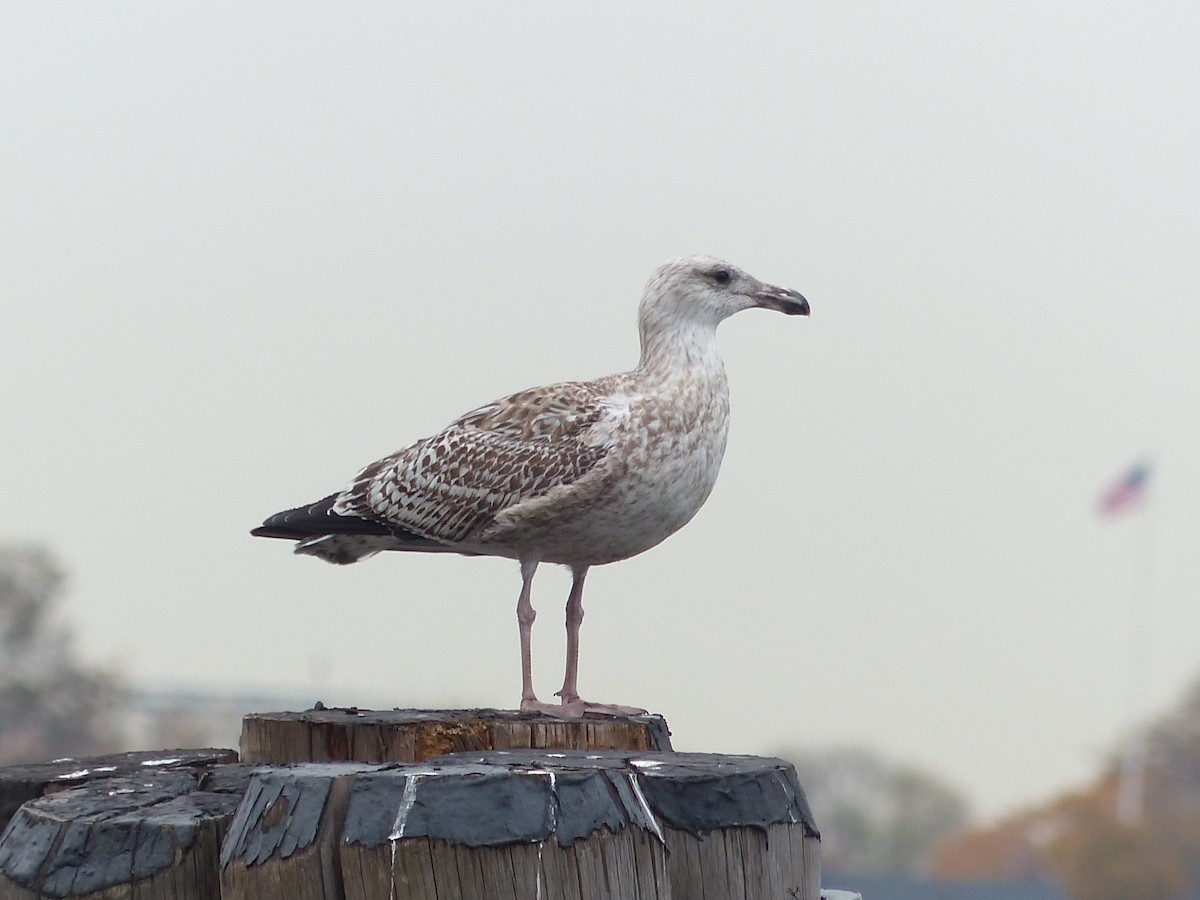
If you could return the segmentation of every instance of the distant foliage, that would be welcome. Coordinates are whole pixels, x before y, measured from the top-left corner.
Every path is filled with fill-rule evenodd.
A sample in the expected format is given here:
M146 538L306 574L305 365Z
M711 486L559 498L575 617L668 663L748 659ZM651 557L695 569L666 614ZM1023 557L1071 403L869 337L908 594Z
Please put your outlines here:
M922 874L928 869L934 848L945 837L963 828L967 820L967 804L960 794L927 773L888 761L864 749L837 749L819 752L798 750L777 754L794 763L822 834L822 871L833 874Z
M1044 879L1060 883L1074 900L1181 900L1196 897L1187 891L1186 865L1171 849L1149 817L1138 825L1119 822L1116 813L1117 779L1111 771L1088 788L1059 796L1050 802L995 825L962 834L941 846L934 865L935 874L948 878L1029 880Z
M1063 795L998 824L962 834L939 848L934 871L943 877L996 878L1051 877L1066 886L1073 900L1200 900L1200 684L1195 685L1180 704L1148 730L1144 812L1138 822L1121 822L1116 814L1119 783L1117 759L1085 789Z
M117 749L117 724L124 695L114 674L83 667L75 658L68 629L52 617L63 588L64 575L46 550L34 547L0 546L0 765L107 752Z

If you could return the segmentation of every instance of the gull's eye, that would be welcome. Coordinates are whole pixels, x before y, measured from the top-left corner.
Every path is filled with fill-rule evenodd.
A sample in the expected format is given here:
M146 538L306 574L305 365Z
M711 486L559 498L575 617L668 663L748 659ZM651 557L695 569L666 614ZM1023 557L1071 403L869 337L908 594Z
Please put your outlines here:
M717 268L710 273L710 277L719 285L726 285L730 283L731 279L731 274L728 269L722 268Z

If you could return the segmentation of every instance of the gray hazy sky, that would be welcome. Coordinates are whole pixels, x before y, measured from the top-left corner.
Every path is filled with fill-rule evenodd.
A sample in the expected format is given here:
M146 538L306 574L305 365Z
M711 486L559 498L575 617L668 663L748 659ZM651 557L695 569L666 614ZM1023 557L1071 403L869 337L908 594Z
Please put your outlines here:
M527 4L205 3L6 4L0 14L0 422L3 428L0 539L48 543L72 574L66 609L88 658L118 663L137 682L309 690L329 704L512 706L519 693L513 562L393 555L338 569L245 534L266 515L337 489L362 465L440 427L467 408L531 385L629 368L637 359L635 308L646 276L667 257L712 252L810 297L810 321L752 312L722 326L735 421L720 483L696 521L656 550L590 576L581 678L584 695L664 712L680 749L749 752L854 742L929 768L966 792L984 816L1000 813L1086 778L1128 726L1129 629L1138 536L1145 514L1104 522L1094 514L1098 493L1141 452L1157 460L1145 709L1165 709L1200 671L1200 252L1200 6L1049 1L1034 3ZM536 583L535 664L544 696L560 683L565 573L545 568Z

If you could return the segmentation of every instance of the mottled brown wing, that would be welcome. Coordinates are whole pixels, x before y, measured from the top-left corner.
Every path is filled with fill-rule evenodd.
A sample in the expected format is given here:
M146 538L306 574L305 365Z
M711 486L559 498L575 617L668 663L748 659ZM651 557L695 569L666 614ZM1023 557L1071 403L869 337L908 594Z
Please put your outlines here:
M362 516L392 524L425 537L452 544L470 540L486 528L500 512L520 502L541 496L557 486L571 484L596 466L610 450L612 444L592 429L606 415L601 394L593 384L566 383L516 394L468 413L441 432L364 468L334 504L334 513Z

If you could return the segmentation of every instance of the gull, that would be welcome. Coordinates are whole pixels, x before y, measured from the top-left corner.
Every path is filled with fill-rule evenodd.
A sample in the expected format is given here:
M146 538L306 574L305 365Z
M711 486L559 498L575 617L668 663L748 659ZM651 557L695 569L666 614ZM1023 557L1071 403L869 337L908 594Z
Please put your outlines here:
M441 552L509 558L519 562L522 584L517 604L522 676L521 710L566 716L588 713L637 714L645 710L582 701L577 686L584 580L590 568L630 558L657 545L688 523L708 498L716 482L730 427L728 383L715 335L719 322L740 311L759 307L793 315L809 315L808 300L795 291L762 282L733 265L706 255L668 261L649 278L639 308L640 360L634 369L588 381L569 381L523 391L469 411L438 433L363 468L346 488L319 501L270 516L251 535L297 541L294 551L338 564L353 563L382 551ZM566 667L558 704L539 701L532 685L531 634L536 613L531 600L532 580L541 562L568 566L573 578L566 606Z

